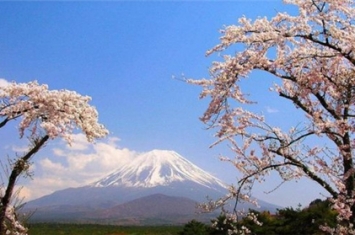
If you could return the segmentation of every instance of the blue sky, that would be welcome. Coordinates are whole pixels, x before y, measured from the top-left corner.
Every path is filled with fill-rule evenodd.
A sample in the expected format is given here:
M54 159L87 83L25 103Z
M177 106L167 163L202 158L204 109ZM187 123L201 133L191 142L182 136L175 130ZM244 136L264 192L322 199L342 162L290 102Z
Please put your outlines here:
M272 16L278 11L295 11L292 7L285 5L280 1L204 1L116 1L98 2L94 1L34 2L0 2L0 77L8 81L25 82L33 80L48 84L51 89L68 89L93 98L92 103L100 113L100 120L111 132L110 137L93 146L87 146L81 135L77 137L77 144L68 150L60 141L51 142L45 150L34 158L34 180L25 179L20 182L25 185L24 194L31 199L62 188L80 186L112 170L115 164L136 154L154 149L174 150L197 165L228 183L234 183L237 175L236 171L226 163L220 162L217 158L220 153L232 156L224 145L209 150L209 145L214 142L213 134L198 120L207 106L207 100L198 100L200 88L185 83L172 77L181 78L183 73L186 77L199 78L208 77L208 68L216 56L205 57L205 52L219 42L219 31L225 25L236 24L238 18L244 15L254 19L259 16ZM259 104L257 109L265 113L270 120L286 126L297 123L292 108L277 100L276 96L268 92L268 87L273 83L271 79L257 79L247 83L245 88ZM257 187L254 194L259 198L284 206L307 205L310 201L320 196L318 186L303 182L286 186L271 194L265 195L263 191L272 189L277 183L272 176L271 181ZM23 143L14 138L9 138L4 147L6 153L13 154L11 150L20 150ZM14 128L7 128L7 134L14 132Z

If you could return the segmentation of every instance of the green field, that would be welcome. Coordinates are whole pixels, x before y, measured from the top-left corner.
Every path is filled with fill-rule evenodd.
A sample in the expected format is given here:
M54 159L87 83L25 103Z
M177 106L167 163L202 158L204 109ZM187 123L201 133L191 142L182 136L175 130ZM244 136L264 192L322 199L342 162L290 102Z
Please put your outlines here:
M176 235L182 230L182 226L120 226L108 225L86 224L59 224L41 223L36 224L32 224L28 225L29 229L29 235Z

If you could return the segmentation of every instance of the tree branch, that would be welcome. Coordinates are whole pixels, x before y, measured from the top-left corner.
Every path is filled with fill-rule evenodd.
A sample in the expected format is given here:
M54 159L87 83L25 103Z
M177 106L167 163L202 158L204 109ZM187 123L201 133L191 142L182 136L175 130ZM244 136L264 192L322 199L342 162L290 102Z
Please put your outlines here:
M34 145L32 149L26 154L22 157L16 161L12 169L8 182L4 196L1 198L0 217L0 221L3 223L0 223L0 235L5 234L4 232L6 228L6 225L4 224L6 215L6 210L10 202L12 196L16 181L19 175L24 172L27 168L28 164L28 161L31 157L32 156L39 151L39 150L45 143L49 138L49 137L50 136L46 135L40 139L36 140L34 140Z
M309 169L306 165L301 162L282 152L282 147L281 147L276 150L269 149L269 151L279 155L290 161L292 164L293 165L298 167L301 168L304 173L309 177L320 185L329 192L332 196L332 197L336 198L338 194L330 185L318 176L311 171Z

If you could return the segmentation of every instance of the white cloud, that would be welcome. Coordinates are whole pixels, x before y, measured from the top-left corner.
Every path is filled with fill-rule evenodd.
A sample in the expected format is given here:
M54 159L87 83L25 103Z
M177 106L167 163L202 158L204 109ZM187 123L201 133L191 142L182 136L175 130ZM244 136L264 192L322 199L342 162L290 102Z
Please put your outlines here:
M20 153L24 153L28 151L29 149L29 147L24 145L20 146L12 145L11 147L13 152Z
M73 135L73 142L70 147L71 150L84 150L88 148L89 147L88 142L85 135L81 133L79 134L77 134Z
M31 195L31 190L24 186L16 186L15 189L15 198L14 196L15 201L18 200L20 202L25 199L28 198L29 198L33 195Z
M53 148L52 151L55 156L65 156L65 151L63 149L57 148Z
M126 148L120 148L117 144L119 139L115 137L108 138L93 144L86 141L81 134L74 136L75 143L70 147L65 145L63 141L51 149L52 156L43 158L34 164L36 169L33 180L28 180L26 185L26 201L31 200L64 188L83 186L96 181L128 162L138 154Z
M278 113L279 111L279 110L268 106L264 107L266 108L266 112L269 113Z
M53 162L50 159L46 158L39 162L41 168L46 170L52 173L59 173L64 171L65 169L65 168L62 164Z

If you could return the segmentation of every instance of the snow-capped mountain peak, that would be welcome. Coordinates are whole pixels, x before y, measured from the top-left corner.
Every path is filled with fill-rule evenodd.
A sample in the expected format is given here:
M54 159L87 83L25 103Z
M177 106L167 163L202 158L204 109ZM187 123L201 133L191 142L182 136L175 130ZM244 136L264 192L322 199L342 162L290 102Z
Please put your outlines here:
M90 186L98 187L117 186L150 188L158 186L166 186L174 182L178 182L191 181L210 188L221 187L226 187L219 179L204 171L174 151L162 150L152 150L152 151L142 154L133 159L130 163L120 167L114 172L94 183Z

